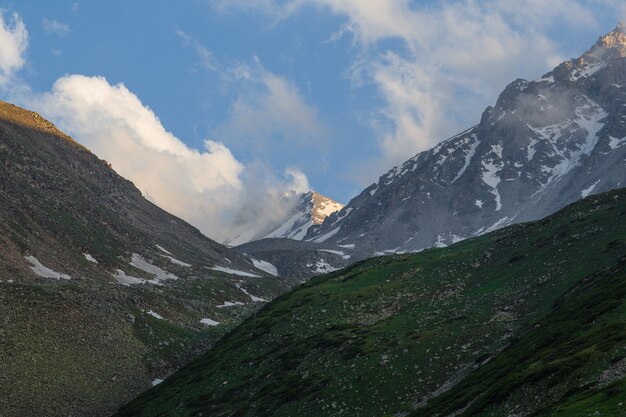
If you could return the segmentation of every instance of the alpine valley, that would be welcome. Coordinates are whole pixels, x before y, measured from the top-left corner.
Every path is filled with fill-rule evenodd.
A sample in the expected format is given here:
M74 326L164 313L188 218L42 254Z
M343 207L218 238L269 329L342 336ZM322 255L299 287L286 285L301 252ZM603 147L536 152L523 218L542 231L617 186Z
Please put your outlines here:
M34 112L0 101L0 417L120 416L272 416L299 417L442 416L549 417L626 416L626 187L626 122L626 26L619 25L578 58L563 63L535 81L515 80L501 93L495 105L485 110L478 124L395 167L344 206L316 192L287 192L279 198L284 209L278 220L238 232L221 244L145 199L134 184L118 175L112 167Z
M215 344L212 349L121 409L117 416L555 416L626 415L626 191L619 189L626 182L626 27L619 25L579 58L567 61L536 81L516 80L503 91L494 107L486 109L479 124L396 167L321 224L311 226L302 242L286 239L252 242L239 249L281 263L270 247L301 254L290 257L311 264L301 251L340 250L352 262L375 255L394 254L362 260L348 267L313 279L271 302Z
M504 89L494 107L487 108L478 124L393 168L342 208L329 214L321 224L313 224L303 233L266 236L288 238L264 244L260 241L246 244L236 249L272 263L286 274L306 278L321 272L317 265L326 265L326 270L337 269L367 257L418 251L432 247L441 247L512 224L541 218L583 197L626 185L626 28L621 23L616 29L601 38L581 57L565 62L536 81L516 80ZM332 257L324 249L345 255ZM280 230L289 228L292 223L289 219ZM304 245L294 239L312 244Z

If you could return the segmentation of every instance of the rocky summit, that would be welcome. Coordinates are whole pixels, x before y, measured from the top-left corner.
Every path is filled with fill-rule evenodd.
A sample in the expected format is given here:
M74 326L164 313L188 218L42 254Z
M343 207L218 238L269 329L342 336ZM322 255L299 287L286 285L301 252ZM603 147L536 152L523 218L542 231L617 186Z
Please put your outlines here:
M269 274L264 264L255 262L203 236L198 230L146 200L132 183L119 176L111 167L38 115L0 101L0 394L0 416L106 416L135 395L157 383L184 363L202 352L227 331L270 299L286 289L285 283Z
M302 240L311 226L320 224L330 215L342 209L343 205L315 191L311 191L304 193L298 193L291 190L282 194L278 199L278 212L282 214L268 224L256 224L247 228L236 236L225 243L232 247L253 241L270 238L283 238L297 240ZM235 223L248 223L250 219L258 215L255 210L248 207L243 207Z
M532 81L518 79L505 88L494 107L487 108L478 124L393 168L339 211L331 215L319 226L311 226L304 240L355 246L371 253L396 253L446 245L512 224L540 218L590 194L617 188L626 184L626 43L625 26L619 25L615 30L600 38L596 44L580 57L563 63L539 79Z

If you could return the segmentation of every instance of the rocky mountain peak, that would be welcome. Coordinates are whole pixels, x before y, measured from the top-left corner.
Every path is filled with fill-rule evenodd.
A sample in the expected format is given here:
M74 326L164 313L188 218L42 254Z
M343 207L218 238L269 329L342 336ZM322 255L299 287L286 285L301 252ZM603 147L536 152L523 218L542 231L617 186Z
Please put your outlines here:
M379 181L366 189L339 212L330 216L321 225L312 227L304 240L349 245L379 254L411 251L450 244L465 238L482 234L510 224L532 220L545 216L582 197L624 186L626 182L626 167L623 162L626 154L626 43L625 24L619 24L616 29L603 37L581 57L564 62L537 80L515 80L505 88L494 106L487 108L478 124L426 151L419 154L380 177Z
M313 224L321 224L329 215L342 209L344 205L333 200L328 197L321 194L317 192L313 191L310 198L313 204L312 210L311 211Z
M621 21L614 30L603 36L599 39L595 46L597 47L601 47L605 49L615 49L620 57L626 57L626 22Z

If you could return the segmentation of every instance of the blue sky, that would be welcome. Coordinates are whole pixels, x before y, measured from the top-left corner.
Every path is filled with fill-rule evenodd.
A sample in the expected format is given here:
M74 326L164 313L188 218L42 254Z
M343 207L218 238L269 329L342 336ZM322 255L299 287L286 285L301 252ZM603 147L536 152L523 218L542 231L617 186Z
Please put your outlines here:
M392 166L477 122L485 106L494 103L499 92L514 78L538 78L561 60L580 55L625 14L622 2L610 0L446 1L373 0L188 0L174 3L166 0L58 1L0 1L4 12L0 48L14 53L0 54L2 98L37 110L111 163L118 172L134 181L149 199L200 227L207 235L222 240L233 230L230 226L243 207L260 217L238 228L269 220L281 211L271 204L284 189L314 189L345 203Z

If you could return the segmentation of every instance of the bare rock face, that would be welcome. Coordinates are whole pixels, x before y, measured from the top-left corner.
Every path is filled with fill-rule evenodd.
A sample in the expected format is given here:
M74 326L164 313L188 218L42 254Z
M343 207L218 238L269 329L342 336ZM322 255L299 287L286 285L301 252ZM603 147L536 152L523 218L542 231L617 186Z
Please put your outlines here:
M312 226L305 237L306 241L348 245L373 253L413 251L434 246L442 246L514 223L541 218L587 195L622 187L626 181L626 42L625 26L621 24L580 57L563 63L539 79L532 81L518 79L505 88L494 107L487 107L478 124L395 167L356 197L343 209L331 215L320 226Z
M311 201L307 206L312 208L310 209L311 215L311 222L314 224L321 224L330 215L342 209L344 205L333 200L319 193L313 191L305 195L305 199Z

